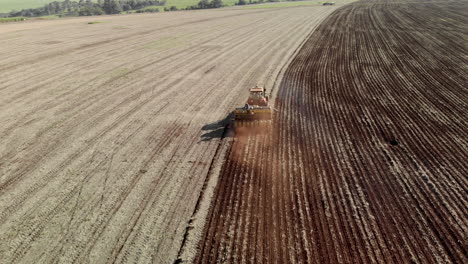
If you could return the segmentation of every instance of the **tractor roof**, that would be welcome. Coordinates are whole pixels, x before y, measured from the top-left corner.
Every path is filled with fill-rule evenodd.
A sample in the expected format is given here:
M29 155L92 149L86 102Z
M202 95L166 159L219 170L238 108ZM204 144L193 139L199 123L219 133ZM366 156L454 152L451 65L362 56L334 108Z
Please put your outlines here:
M252 88L251 87L250 92L263 92L264 90L264 88L263 87L259 87L257 86Z

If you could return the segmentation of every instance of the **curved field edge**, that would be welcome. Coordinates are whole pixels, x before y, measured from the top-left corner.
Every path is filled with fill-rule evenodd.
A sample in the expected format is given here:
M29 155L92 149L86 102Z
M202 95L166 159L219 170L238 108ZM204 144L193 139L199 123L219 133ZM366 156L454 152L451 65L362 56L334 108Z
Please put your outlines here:
M283 78L275 103L278 110L269 134L236 137L222 170L196 263L241 263L246 262L279 263L442 263L466 263L465 245L467 225L466 190L467 129L466 56L467 1L436 2L376 1L360 1L337 10L320 25L291 63Z
M198 245L202 242L203 232L205 228L207 217L210 211L210 207L213 202L216 187L219 183L221 173L226 157L231 150L233 142L233 133L231 124L223 129L223 137L213 159L213 162L207 176L194 212L190 220L185 233L183 242L180 249L177 259L180 263L191 263L195 261ZM288 57L287 61L281 66L273 82L271 82L270 97L272 102L274 102L280 83L287 68L296 55L301 49L315 29L321 22L319 19L314 26L310 28L310 32L305 36L303 40ZM274 103L271 105L274 109ZM322 20L326 18L322 16Z

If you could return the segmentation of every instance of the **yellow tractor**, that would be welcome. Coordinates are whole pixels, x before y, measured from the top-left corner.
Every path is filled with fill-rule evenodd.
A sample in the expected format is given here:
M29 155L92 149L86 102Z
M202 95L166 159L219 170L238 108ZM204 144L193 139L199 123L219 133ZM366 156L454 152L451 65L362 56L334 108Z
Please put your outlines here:
M270 123L272 116L272 110L269 104L269 98L266 94L266 89L262 87L257 86L250 89L250 94L246 104L242 107L234 109L234 118L236 130L240 127L257 126Z

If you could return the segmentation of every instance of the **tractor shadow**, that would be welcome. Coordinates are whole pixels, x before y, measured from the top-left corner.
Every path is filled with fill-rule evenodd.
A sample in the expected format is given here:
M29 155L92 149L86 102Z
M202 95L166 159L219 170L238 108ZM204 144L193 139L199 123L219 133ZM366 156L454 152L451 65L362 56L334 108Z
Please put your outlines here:
M204 125L201 130L206 132L201 135L201 141L209 141L213 139L220 138L231 137L234 135L231 133L229 128L233 125L231 121L233 117L232 113L231 113L223 119L215 122Z

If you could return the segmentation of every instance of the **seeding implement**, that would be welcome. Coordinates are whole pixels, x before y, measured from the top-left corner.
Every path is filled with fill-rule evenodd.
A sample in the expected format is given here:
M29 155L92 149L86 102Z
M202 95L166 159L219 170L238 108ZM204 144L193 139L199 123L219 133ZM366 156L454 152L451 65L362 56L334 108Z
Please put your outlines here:
M266 94L266 88L256 86L256 87L250 89L250 94L246 104L242 107L234 109L234 119L236 128L243 127L255 127L264 124L269 124L272 118L272 111L269 105L269 98Z

